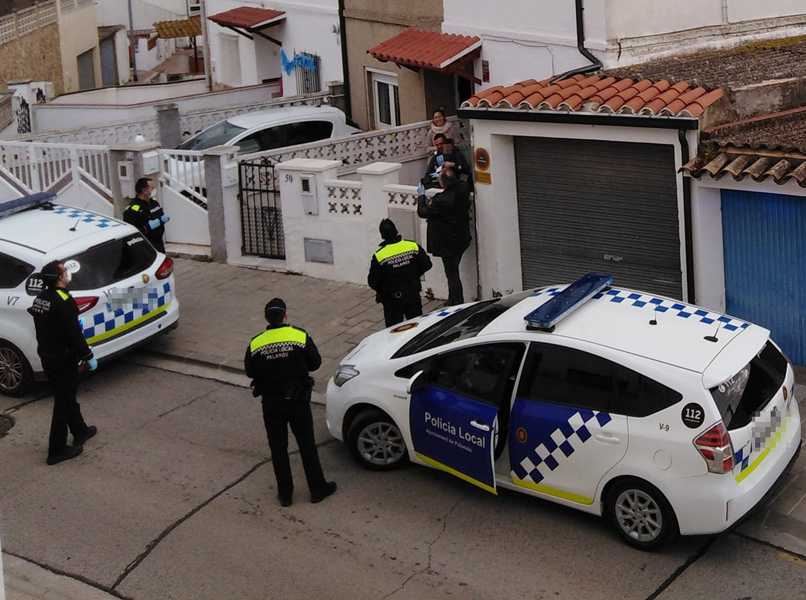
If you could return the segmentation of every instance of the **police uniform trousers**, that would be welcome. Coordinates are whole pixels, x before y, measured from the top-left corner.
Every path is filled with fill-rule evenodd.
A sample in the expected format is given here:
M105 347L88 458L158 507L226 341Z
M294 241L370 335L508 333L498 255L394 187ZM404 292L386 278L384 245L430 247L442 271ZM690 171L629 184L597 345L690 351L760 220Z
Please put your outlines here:
M464 303L463 290L459 269L460 262L464 251L454 255L441 257L448 284L449 294L446 305L451 306L458 305Z
M291 402L286 402L284 398L265 394L262 398L263 417L272 458L272 462L280 496L286 498L290 498L294 487L288 452L288 429L290 428L297 442L309 489L312 495L321 494L325 489L326 481L321 467L315 442L312 414L310 405L311 389L307 390Z
M401 299L388 298L384 297L382 303L386 328L390 327L399 323L405 320L414 318L422 315L422 302L418 291L415 293L405 293Z
M42 362L44 370L54 390L54 398L53 411L49 439L49 447L48 456L53 457L62 454L67 446L68 429L75 436L83 436L87 430L87 426L83 418L79 404L76 399L78 383L78 364L75 359L65 358L54 360L47 360L43 358Z

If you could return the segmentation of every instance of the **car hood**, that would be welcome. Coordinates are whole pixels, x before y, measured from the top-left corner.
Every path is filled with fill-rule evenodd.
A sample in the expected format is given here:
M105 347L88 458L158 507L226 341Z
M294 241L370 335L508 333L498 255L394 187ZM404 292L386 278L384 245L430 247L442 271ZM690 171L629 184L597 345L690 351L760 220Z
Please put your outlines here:
M362 363L387 360L399 349L409 341L446 317L473 304L469 303L462 305L442 308L370 335L365 338L350 352L341 360L341 364L357 365Z

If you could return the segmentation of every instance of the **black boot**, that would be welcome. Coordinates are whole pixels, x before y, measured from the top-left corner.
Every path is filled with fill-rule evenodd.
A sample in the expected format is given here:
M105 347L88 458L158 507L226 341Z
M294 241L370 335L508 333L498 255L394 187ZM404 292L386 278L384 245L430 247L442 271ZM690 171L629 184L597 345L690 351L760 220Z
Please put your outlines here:
M79 445L74 445L72 446L66 446L64 450L58 455L48 456L47 461L47 465L54 465L59 463L76 457L83 452L83 446Z

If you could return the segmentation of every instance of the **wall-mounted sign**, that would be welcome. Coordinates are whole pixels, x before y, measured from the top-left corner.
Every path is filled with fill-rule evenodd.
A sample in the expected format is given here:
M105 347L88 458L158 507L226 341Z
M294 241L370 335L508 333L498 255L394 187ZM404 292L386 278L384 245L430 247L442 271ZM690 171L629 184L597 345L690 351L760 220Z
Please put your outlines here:
M475 183L491 184L491 174L488 172L477 171L476 170L474 174L474 179Z
M474 155L474 161L475 165L478 170L485 171L489 169L490 163L490 158L489 154L487 150L483 148L476 148Z

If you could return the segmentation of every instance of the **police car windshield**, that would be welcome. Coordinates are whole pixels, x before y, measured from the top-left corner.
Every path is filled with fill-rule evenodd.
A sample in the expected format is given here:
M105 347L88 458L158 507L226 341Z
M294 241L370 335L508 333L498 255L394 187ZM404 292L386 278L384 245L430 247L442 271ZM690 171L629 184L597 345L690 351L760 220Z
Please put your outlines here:
M77 255L64 259L64 263L71 271L72 279L69 289L73 291L92 290L109 286L143 271L152 265L158 253L139 232L123 238L109 241L91 248Z
M470 306L444 318L412 339L399 349L392 358L397 358L411 355L457 341L474 337L494 320L520 301L534 293L534 289L487 301L478 302Z
M244 128L236 126L227 121L223 121L187 140L177 147L181 150L203 150L211 148L215 146L228 144L231 139L245 130Z

